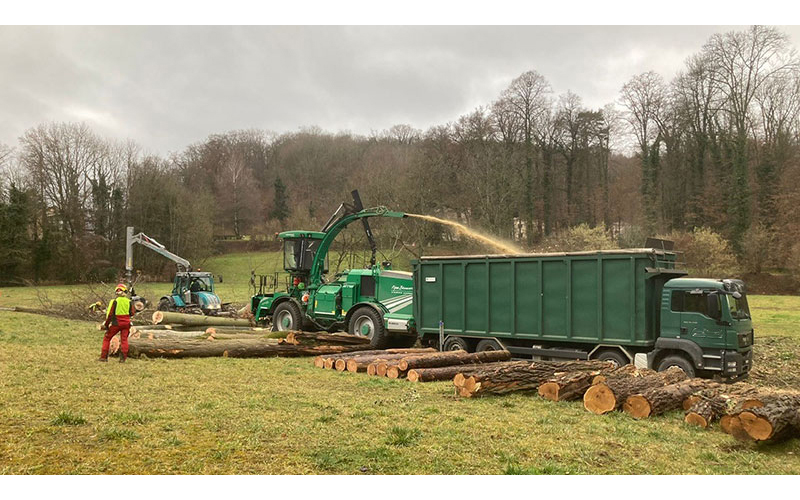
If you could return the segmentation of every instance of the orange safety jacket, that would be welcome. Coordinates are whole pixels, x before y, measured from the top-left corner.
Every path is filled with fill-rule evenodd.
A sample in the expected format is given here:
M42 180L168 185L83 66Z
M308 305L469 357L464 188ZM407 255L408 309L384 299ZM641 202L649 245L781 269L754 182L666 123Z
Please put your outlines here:
M106 314L105 326L108 328L109 324L121 327L129 327L131 324L131 318L135 313L130 300L126 297L117 297L109 303Z

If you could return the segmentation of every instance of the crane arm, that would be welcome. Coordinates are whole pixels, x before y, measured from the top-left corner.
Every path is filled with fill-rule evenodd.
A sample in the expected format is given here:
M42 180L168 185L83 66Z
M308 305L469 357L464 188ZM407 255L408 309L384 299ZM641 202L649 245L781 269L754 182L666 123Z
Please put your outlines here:
M191 271L191 265L189 261L169 251L161 244L143 233L133 234L133 227L127 227L126 263L125 266L129 282L130 276L133 269L133 245L137 243L159 254L176 263L179 271Z
M321 282L322 271L324 266L325 258L333 241L340 232L351 223L359 219L364 220L371 217L383 217L404 218L408 216L402 212L390 211L386 207L379 207L366 209L353 213L349 213L343 216L334 222L330 223L325 235L321 241L312 263L310 275L311 283L317 285Z

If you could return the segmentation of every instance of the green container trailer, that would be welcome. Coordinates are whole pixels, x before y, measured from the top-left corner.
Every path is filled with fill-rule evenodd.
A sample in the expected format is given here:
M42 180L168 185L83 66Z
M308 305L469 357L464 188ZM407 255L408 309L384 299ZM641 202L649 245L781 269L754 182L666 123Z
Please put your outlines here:
M470 350L507 349L515 355L539 358L606 359L622 364L631 362L661 370L676 365L693 374L737 377L747 373L751 367L753 332L742 281L682 278L687 273L676 268L676 253L652 249L627 249L622 250L544 254L425 257L413 262L414 280L414 325L424 344L437 345L441 348Z

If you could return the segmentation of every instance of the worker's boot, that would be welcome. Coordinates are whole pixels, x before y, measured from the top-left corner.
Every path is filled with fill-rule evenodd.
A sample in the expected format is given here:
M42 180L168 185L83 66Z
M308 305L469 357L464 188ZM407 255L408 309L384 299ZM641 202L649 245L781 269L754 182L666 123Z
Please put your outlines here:
M124 363L126 360L126 356L121 353L120 353L119 357L119 361L120 363Z

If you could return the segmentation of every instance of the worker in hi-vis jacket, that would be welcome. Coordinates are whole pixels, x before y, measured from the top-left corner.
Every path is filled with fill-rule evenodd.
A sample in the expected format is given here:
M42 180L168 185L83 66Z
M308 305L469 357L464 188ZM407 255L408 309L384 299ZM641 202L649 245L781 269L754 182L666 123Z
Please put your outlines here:
M106 331L103 341L101 355L98 361L107 362L110 343L111 339L118 333L120 334L120 353L119 362L125 362L128 352L128 338L131 321L131 317L135 314L130 299L126 296L127 288L124 284L118 284L115 290L116 297L109 303L106 314L106 318L103 326Z

